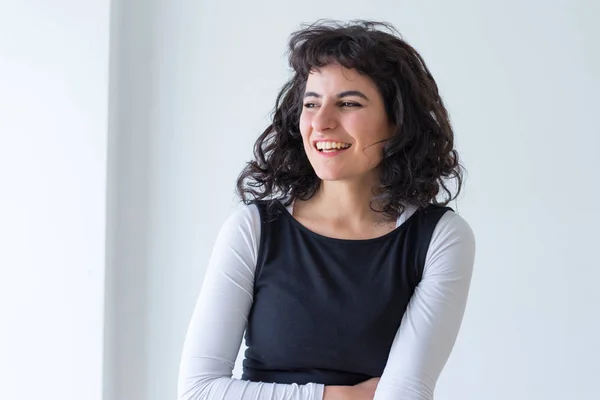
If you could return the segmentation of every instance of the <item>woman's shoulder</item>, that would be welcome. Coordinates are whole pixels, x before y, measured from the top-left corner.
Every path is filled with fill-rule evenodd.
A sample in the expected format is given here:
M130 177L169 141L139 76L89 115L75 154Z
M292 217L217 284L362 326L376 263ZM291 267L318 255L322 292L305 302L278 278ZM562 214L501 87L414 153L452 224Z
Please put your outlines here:
M225 257L229 254L233 254L235 258L243 260L249 265L253 265L257 258L258 249L260 238L261 226L259 213L256 205L242 205L236 207L225 219L220 228L213 251L214 253L220 255L216 258L221 258Z
M476 248L476 242L474 232L470 225L464 217L458 213L452 210L448 210L443 215L438 222L433 232L427 255L426 271L432 272L435 270L443 275L454 276L470 275L472 271L473 267Z
M236 231L237 230L247 233L253 233L258 228L260 228L260 219L259 205L254 203L250 204L244 204L236 206L234 210L228 215L223 224L223 229Z
M441 236L445 237L450 236L455 237L474 238L473 231L468 221L458 212L451 206L432 203L424 207L420 207L410 204L405 205L405 214L404 219L408 219L412 215L420 211L420 215L433 218L435 228L433 233L434 239Z
M440 219L436 229L438 235L455 237L474 242L475 239L473 231L468 221L460 214L452 209L448 209Z

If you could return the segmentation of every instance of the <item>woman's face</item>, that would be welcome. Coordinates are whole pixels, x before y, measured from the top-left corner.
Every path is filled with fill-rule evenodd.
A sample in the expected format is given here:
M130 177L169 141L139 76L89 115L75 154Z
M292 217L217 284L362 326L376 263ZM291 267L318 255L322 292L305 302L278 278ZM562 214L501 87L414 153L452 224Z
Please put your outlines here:
M306 153L310 162L318 177L323 180L347 181L379 179L376 170L382 158L383 141L391 136L392 128L389 123L382 98L374 82L366 76L336 64L331 64L314 71L308 76L300 122L300 128Z

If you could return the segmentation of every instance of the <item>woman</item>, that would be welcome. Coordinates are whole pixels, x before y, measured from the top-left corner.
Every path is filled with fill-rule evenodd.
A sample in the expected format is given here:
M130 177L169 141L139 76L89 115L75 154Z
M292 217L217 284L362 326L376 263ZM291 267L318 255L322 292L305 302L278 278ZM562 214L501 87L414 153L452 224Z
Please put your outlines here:
M290 42L290 64L295 74L278 95L272 123L255 143L255 160L249 163L238 179L238 192L246 205L228 218L219 234L184 346L179 381L179 399L270 400L288 399L307 400L367 399L388 400L431 399L439 375L453 347L465 309L474 261L475 241L468 223L446 206L460 192L462 176L449 119L435 82L419 54L386 24L362 21L348 23L320 22L293 33ZM230 378L244 333L247 347L241 380ZM457 189L453 196L445 180L456 179Z

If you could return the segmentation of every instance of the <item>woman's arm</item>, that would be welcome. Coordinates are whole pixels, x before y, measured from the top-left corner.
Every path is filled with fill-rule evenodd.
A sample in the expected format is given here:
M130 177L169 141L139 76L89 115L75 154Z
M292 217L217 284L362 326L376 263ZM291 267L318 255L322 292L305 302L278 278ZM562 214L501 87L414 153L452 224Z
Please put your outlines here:
M323 384L294 385L248 382L232 378L232 373L242 340L253 298L254 275L260 231L260 218L256 206L247 206L232 214L224 224L220 231L214 247L200 295L190 322L183 349L178 382L178 400L321 400L323 396Z
M475 240L471 228L463 218L452 212L446 212L435 228L428 251L423 276L410 301L391 348L388 360L375 394L375 400L432 400L436 382L453 348L462 320L466 305L473 268L475 253Z

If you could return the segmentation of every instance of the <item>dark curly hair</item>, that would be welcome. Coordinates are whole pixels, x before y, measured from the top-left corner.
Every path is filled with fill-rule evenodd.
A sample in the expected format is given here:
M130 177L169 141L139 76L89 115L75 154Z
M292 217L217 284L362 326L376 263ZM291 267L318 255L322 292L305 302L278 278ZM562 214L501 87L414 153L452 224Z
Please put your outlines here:
M294 74L282 88L277 97L271 123L256 141L254 148L255 159L247 164L237 179L237 193L246 205L258 200L281 200L288 206L294 199L307 200L315 194L321 182L312 167L304 150L299 125L305 87L309 72L329 64L337 64L365 75L373 81L382 96L388 118L395 128L394 134L384 144L379 187L374 188L374 196L386 217L394 219L404 212L404 202L423 207L430 204L446 205L459 195L463 181L463 170L454 146L454 136L447 111L439 94L437 84L419 53L402 39L399 33L389 23L359 20L346 23L327 20L321 20L293 33L289 42L289 62ZM456 193L453 195L447 184L448 179L456 179ZM447 196L441 200L437 199L441 191Z

